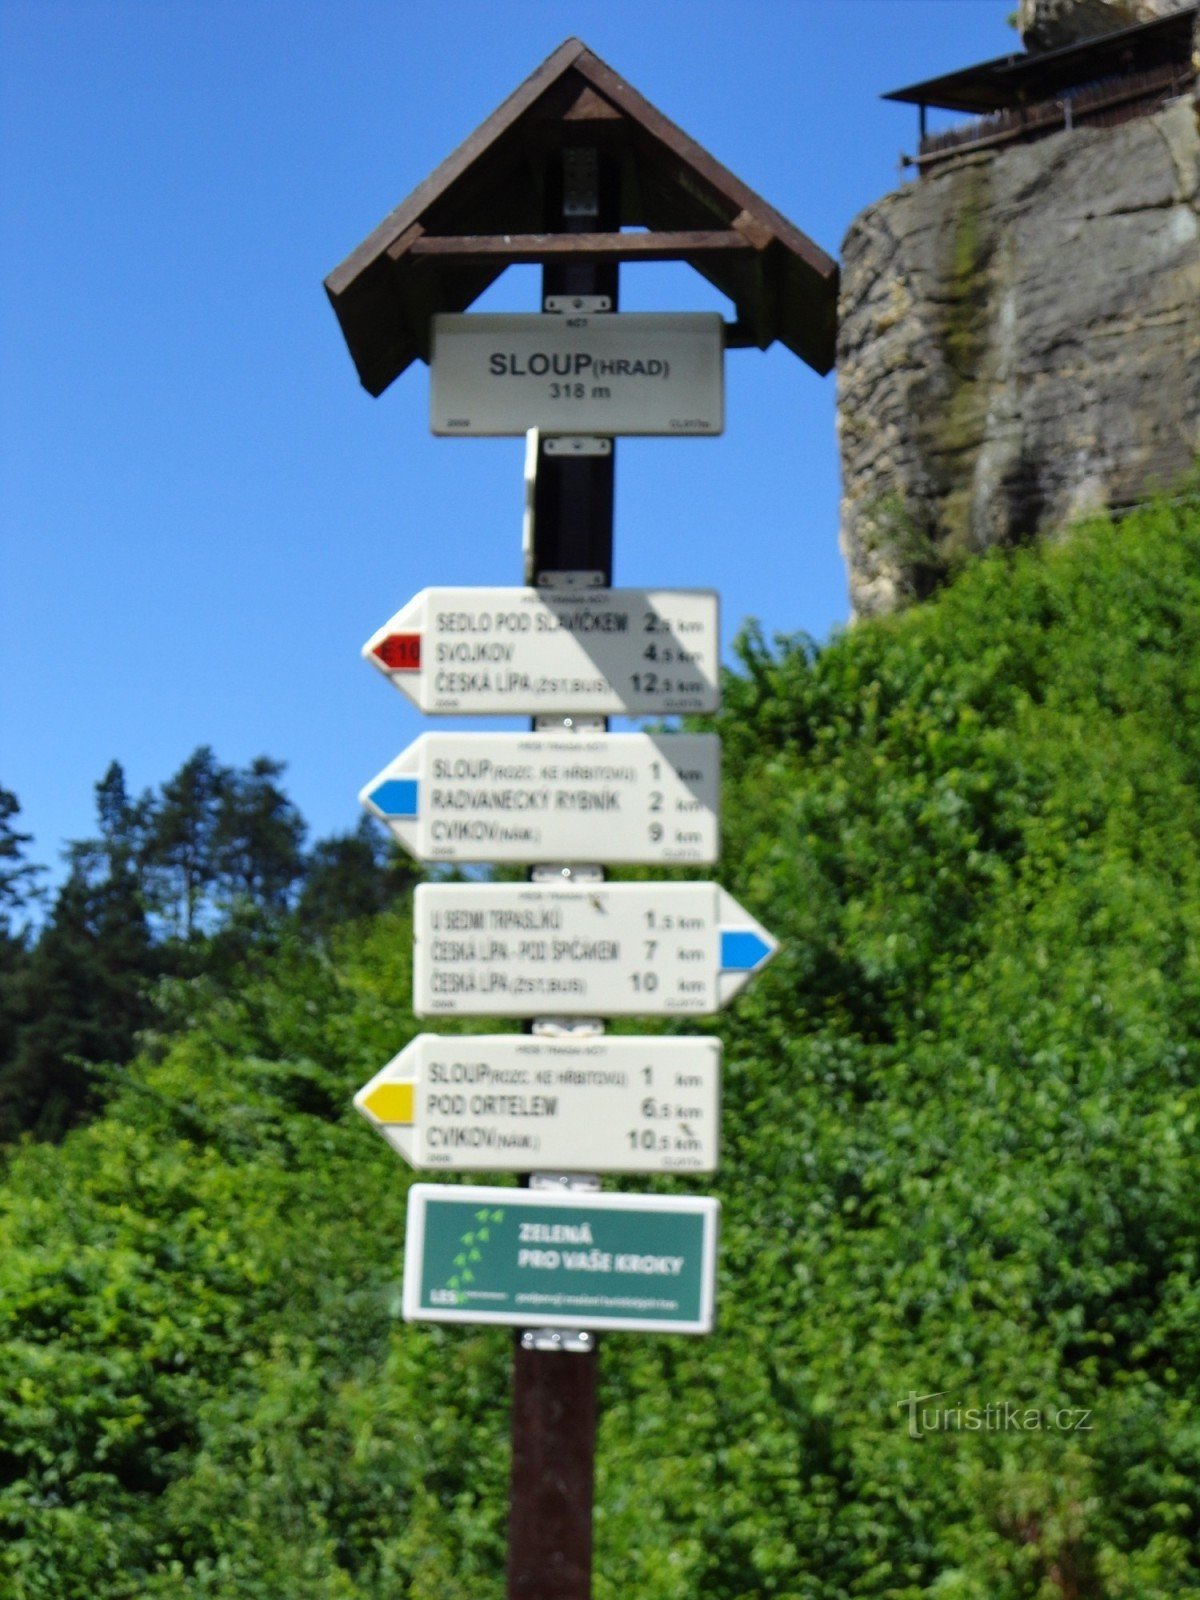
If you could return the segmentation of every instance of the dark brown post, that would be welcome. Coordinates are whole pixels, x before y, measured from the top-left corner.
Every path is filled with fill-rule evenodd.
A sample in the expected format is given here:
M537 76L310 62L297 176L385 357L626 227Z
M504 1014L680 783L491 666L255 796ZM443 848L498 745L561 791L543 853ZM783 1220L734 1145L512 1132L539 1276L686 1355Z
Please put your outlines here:
M543 439L535 480L535 547L533 552L534 584L539 571L602 571L606 585L612 582L615 439L606 456L547 456ZM591 147L560 151L552 161L547 184L547 232L586 233L619 230L619 166L614 158ZM550 297L607 297L610 311L617 311L619 265L572 262L568 260L543 266L542 304Z
M522 1349L519 1329L515 1337L507 1594L510 1600L587 1600L591 1593L591 1545L596 1417L596 1351L594 1342L588 1352L552 1352Z
M507 1600L590 1600L597 1370L596 1339L589 1337L586 1349L527 1349L520 1329L514 1333L514 1357ZM547 454L543 439L537 461L534 490L534 540L528 578L536 586L542 573L599 572L605 585L612 583L615 440L604 455ZM555 153L547 177L547 232L586 232L619 229L619 167L613 156L584 144ZM617 310L618 266L566 261L543 267L543 307L550 296L608 297L608 310Z

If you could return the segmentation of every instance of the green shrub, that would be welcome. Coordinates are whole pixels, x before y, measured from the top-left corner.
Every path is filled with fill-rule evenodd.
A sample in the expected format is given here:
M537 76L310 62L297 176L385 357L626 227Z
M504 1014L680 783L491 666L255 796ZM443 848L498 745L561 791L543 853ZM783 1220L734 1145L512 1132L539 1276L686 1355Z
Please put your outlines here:
M720 1328L704 1341L613 1336L603 1341L596 1519L596 1599L1143 1600L1200 1595L1200 1293L1197 1281L1200 951L1200 503L1184 501L1078 529L1063 543L982 559L930 604L815 647L745 633L716 726L725 746L723 880L781 941L779 956L713 1027L726 1041ZM503 1591L509 1341L504 1331L407 1327L397 1320L407 1168L353 1116L349 1095L418 1028L408 1010L410 926L385 914L322 949L285 941L273 966L222 997L198 979L173 986L158 1039L120 1073L105 1116L54 1147L15 1151L0 1192L0 1592L17 1600L499 1598ZM905 1397L945 1392L931 1406L1088 1414L1079 1427L910 1429Z

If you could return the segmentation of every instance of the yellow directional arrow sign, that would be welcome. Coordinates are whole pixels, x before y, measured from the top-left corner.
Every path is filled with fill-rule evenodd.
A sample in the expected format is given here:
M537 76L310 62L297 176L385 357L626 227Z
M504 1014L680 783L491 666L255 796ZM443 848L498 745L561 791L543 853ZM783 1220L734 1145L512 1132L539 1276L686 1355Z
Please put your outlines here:
M408 1162L419 1169L496 1171L703 1172L717 1169L721 1044L713 1038L539 1037L514 1034L449 1037L419 1034L356 1095L354 1105Z
M412 1126L413 1114L415 1084L409 1082L376 1082L364 1091L358 1103L377 1122L390 1125Z

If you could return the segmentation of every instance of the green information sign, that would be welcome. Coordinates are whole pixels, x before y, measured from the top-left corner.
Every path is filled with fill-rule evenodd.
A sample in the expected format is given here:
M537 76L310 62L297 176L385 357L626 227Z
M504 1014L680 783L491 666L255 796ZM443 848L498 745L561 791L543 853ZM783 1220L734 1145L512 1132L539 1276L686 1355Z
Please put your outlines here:
M496 1187L417 1184L409 1192L403 1307L406 1320L690 1333L710 1332L713 1324L716 1235L720 1202L710 1198L543 1191Z

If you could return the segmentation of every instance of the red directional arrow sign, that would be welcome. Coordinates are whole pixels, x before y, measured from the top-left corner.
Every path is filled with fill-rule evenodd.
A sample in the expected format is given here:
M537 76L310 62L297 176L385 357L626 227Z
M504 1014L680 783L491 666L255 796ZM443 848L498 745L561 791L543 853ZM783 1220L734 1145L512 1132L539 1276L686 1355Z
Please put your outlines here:
M714 710L718 703L718 608L716 594L705 590L457 588L423 590L369 639L362 655L424 712L465 714L618 714L656 716Z
M389 632L371 647L371 652L388 672L418 672L421 667L421 634L414 632Z

